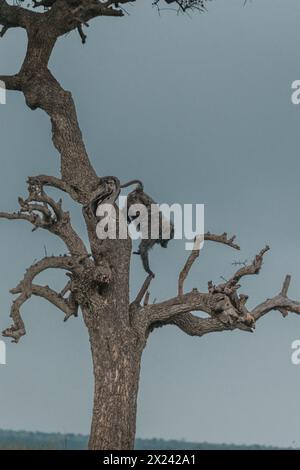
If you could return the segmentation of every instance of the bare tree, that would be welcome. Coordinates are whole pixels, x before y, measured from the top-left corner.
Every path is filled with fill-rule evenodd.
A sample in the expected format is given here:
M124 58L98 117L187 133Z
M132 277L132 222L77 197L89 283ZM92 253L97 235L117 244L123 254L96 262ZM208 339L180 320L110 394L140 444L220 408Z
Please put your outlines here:
M134 446L136 423L136 408L140 371L141 356L150 333L156 328L166 325L175 325L188 335L200 337L209 333L239 329L252 332L257 321L268 312L276 310L286 316L289 312L300 313L300 303L288 298L289 276L285 279L281 292L249 311L246 306L247 296L237 293L245 276L259 273L267 247L262 250L249 265L244 263L232 278L219 285L208 284L208 291L204 293L194 290L184 293L184 283L199 253L199 239L195 240L196 245L179 276L177 294L171 299L155 304L150 303L149 288L152 277L147 277L133 303L129 297L129 270L132 250L130 237L125 240L99 240L96 235L96 220L89 205L96 196L106 199L119 192L120 184L117 177L98 177L89 160L78 123L72 94L61 87L48 68L50 56L59 37L77 28L83 43L87 39L82 29L94 18L101 16L120 17L124 15L122 5L130 0L49 0L33 1L31 6L22 7L21 1L10 4L4 0L0 0L0 23L3 27L1 37L10 29L20 27L26 31L28 40L27 52L19 73L13 76L0 76L7 89L22 92L29 107L33 110L40 108L49 115L52 126L53 142L61 157L61 178L43 175L28 178L28 198L19 200L20 208L16 213L0 213L0 218L27 221L36 229L46 229L64 241L67 252L64 256L47 256L28 268L21 282L10 292L16 296L11 309L12 326L2 333L16 342L26 333L20 310L23 304L34 295L49 301L63 312L65 320L81 311L89 334L95 376L94 406L89 447L93 449L130 449ZM47 194L47 187L53 187L69 195L81 207L89 238L89 247L85 245L72 226L69 213L63 210L61 199L57 202ZM66 270L69 280L60 292L35 283L36 276L48 269ZM203 10L207 0L167 0L182 10L191 9ZM206 233L205 239L239 249L231 237ZM201 318L192 312L206 312L207 318Z

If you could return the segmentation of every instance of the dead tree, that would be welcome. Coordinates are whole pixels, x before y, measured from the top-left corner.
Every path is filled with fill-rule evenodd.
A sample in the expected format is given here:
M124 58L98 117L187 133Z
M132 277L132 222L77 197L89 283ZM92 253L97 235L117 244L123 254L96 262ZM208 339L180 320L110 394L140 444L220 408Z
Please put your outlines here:
M20 1L15 3L0 0L0 23L3 27L1 37L10 29L20 27L26 31L28 40L27 52L19 73L13 76L0 76L7 89L22 92L28 106L33 110L40 108L48 114L51 119L53 142L61 158L60 178L42 175L28 178L28 198L19 200L20 207L16 213L0 213L2 219L28 221L35 229L45 229L60 238L66 246L67 255L46 257L29 267L20 283L11 292L16 296L11 309L12 326L2 333L17 343L25 333L25 327L21 314L21 306L34 295L49 301L63 312L65 320L81 311L89 334L95 377L94 406L89 447L93 449L131 449L134 445L136 422L136 407L139 382L141 357L150 333L156 328L166 325L175 325L188 335L200 337L208 333L234 330L253 331L257 321L270 311L276 310L285 316L290 312L300 314L300 303L288 298L290 276L286 277L281 292L251 310L246 307L247 296L237 293L245 276L259 273L267 247L256 256L251 264L243 266L227 281L219 285L208 284L208 291L203 293L194 288L191 292L184 292L184 282L199 253L197 243L179 276L177 293L174 298L155 304L149 303L149 289L151 277L146 278L135 300L129 301L129 270L132 250L130 237L125 240L99 240L96 235L95 218L90 209L90 202L98 194L99 198L118 192L119 182L117 177L102 178L97 175L89 160L79 126L71 93L63 89L48 68L49 59L58 38L77 28L83 43L86 38L83 28L95 17L123 17L122 5L130 1L66 0L48 0L34 1L31 9ZM89 247L85 245L72 226L69 213L63 210L62 201L56 201L46 193L49 186L69 195L82 209L89 237ZM48 269L62 269L68 274L68 281L59 293L49 287L35 283L36 276ZM183 9L204 9L206 0L179 0L173 2ZM218 235L207 233L205 239L224 244L235 249L240 248L226 234ZM201 318L192 313L197 311L206 312L207 318Z

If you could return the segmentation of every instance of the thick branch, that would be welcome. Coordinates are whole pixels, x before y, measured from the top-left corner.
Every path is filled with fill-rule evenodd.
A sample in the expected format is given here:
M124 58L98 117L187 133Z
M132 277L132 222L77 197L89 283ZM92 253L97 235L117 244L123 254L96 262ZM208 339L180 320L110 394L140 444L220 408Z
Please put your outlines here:
M98 178L89 161L78 123L74 103L70 93L62 89L58 82L52 77L49 71L45 70L42 76L38 76L27 81L23 89L28 106L33 109L41 108L50 116L52 124L53 140L54 144L61 156L61 165L62 181L72 189L69 193L76 201L84 204L88 202L90 192L97 188ZM34 71L31 66L28 71L34 77Z
M85 21L88 21L99 16L124 17L124 12L120 9L114 9L111 5L114 3L110 2L105 2L107 3L98 4L90 7L83 10L81 18ZM117 3L125 3L127 3L121 0L121 1Z
M281 312L284 317L290 312L300 314L300 302L292 300L287 297L288 290L291 279L291 276L287 275L283 284L281 292L276 296L263 302L253 309L251 312L256 321L262 317L266 314L273 310L277 310Z
M187 334L193 336L202 336L208 333L239 329L244 331L253 332L254 326L251 320L252 318L255 323L266 314L274 310L279 311L285 317L290 312L300 315L300 302L292 300L287 297L288 288L291 278L290 276L286 276L281 292L276 296L263 302L242 317L237 315L235 322L228 322L224 321L224 317L216 314L218 305L216 302L218 301L217 294L214 295L197 293L195 290L188 294L185 294L182 299L175 298L140 310L135 316L135 320L140 329L142 324L147 331L152 330L154 328L166 325L176 325ZM200 318L192 314L191 311L201 311L214 315L210 318ZM247 296L240 296L245 303ZM142 320L138 320L141 318L142 313Z
M19 212L10 213L4 212L0 212L0 218L6 219L9 220L25 220L33 224L34 225L36 225L38 222L39 217L35 214L26 214Z
M73 271L81 265L82 259L81 257L74 257L65 255L63 256L55 256L45 257L28 268L24 276L23 280L19 283L17 287L11 290L12 294L18 293L20 289L23 291L30 290L31 284L34 278L38 275L46 270L51 269L61 269L69 271Z
M204 312L216 319L225 326L224 329L233 329L233 327L250 330L252 327L252 320L249 322L248 316L242 313L236 311L228 298L219 294L201 293L194 289L189 293L183 295L157 304L150 305L141 309L142 314L146 319L146 323L148 328L157 323L174 324L174 319L183 315L198 311Z
M20 91L22 90L22 83L20 78L18 74L16 75L10 76L0 75L0 81L4 83L7 90L11 90Z
M174 316L193 311L202 311L211 314L212 310L210 295L207 293L201 293L194 289L193 291L180 297L176 297L159 303L146 306L141 308L141 312L139 316L147 317L146 321L149 327L152 323L163 322L169 321Z
M134 322L137 328L146 332L152 331L154 327L170 324L176 325L189 334L200 336L211 331L216 331L240 329L252 332L255 327L255 322L262 316L274 309L280 311L285 317L289 311L300 314L300 303L290 300L287 296L288 289L291 278L287 276L279 295L262 303L251 312L247 310L246 305L248 298L245 294L238 295L237 291L240 286L237 282L244 276L259 273L262 266L264 254L270 249L267 245L254 259L252 263L239 269L231 279L225 283L215 286L209 281L208 285L209 289L208 293L200 293L196 288L187 294L183 294L181 289L178 297L153 305L148 305L140 308L134 315ZM183 282L193 263L199 254L201 237L195 243L195 252L191 254L181 274L180 282ZM207 321L194 316L191 312L201 311L210 315L213 321Z
M48 301L54 305L63 312L65 313L64 322L71 316L77 316L78 309L78 305L73 299L70 295L68 299L64 299L61 294L58 293L52 289L48 286L43 286L32 284L31 291L32 295L37 296L43 298Z
M229 331L235 329L230 325L226 325L216 318L200 318L189 312L182 315L179 315L173 318L169 323L170 325L174 325L180 328L182 331L190 336L196 336L200 337L204 335L209 333L216 332ZM240 329L244 329L241 324Z
M45 175L39 175L37 176L29 177L27 183L32 186L36 185L40 185L42 187L47 186L55 188L67 193L74 199L78 196L76 191L74 191L74 188L62 180L53 176Z
M10 5L4 0L0 0L0 24L7 28L18 27L27 28L30 23L34 18L39 16L39 14L23 8L19 6Z

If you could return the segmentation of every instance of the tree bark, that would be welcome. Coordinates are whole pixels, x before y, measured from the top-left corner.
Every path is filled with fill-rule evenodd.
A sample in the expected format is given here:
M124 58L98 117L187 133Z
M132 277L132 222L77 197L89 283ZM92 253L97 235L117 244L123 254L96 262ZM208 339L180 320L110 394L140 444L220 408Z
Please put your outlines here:
M101 329L97 334L93 333L90 338L94 369L94 377L95 381L93 415L89 445L89 450L129 450L134 448L136 425L137 400L142 350L132 331L122 332L108 332Z
M141 358L147 337L133 324L130 311L129 300L129 269L131 253L131 240L120 241L108 240L103 243L102 249L109 254L110 266L112 273L112 281L102 290L97 286L93 292L88 291L86 297L88 301L87 305L81 299L81 304L84 320L88 329L93 363L94 379L94 399L93 414L89 446L90 450L118 450L133 449L135 437L137 400ZM99 252L99 261L101 256Z

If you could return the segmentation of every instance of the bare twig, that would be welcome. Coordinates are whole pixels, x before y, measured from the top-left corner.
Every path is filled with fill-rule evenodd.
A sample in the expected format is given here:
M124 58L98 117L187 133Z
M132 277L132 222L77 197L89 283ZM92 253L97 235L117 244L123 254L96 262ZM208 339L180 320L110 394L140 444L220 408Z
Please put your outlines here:
M192 251L188 258L184 267L180 273L178 283L178 295L181 296L183 295L183 286L186 279L195 261L199 257L200 251L200 246L203 241L203 239L207 241L211 241L219 243L224 244L238 250L241 248L235 243L234 244L235 236L228 238L227 233L223 233L222 235L210 234L212 233L208 232L203 236L197 236L195 239L194 246Z
M197 236L195 240L193 249L186 262L185 265L180 273L178 283L178 295L181 296L183 295L183 288L184 282L186 279L189 273L191 268L195 261L199 256L200 252L200 246L204 238L203 236Z
M282 290L281 293L282 296L285 297L287 296L289 287L290 285L291 280L291 276L289 275L287 275L283 284Z

